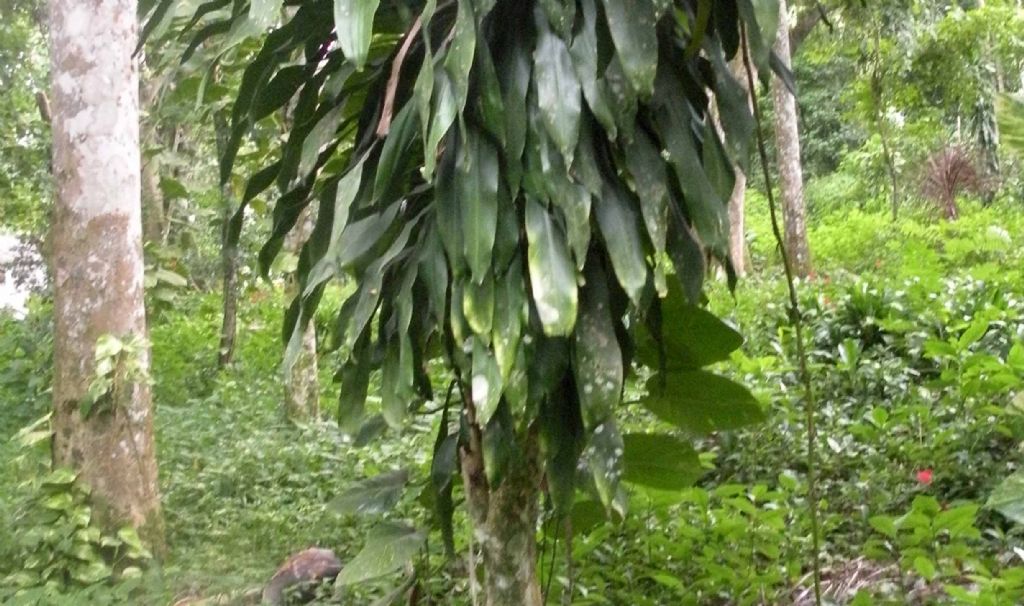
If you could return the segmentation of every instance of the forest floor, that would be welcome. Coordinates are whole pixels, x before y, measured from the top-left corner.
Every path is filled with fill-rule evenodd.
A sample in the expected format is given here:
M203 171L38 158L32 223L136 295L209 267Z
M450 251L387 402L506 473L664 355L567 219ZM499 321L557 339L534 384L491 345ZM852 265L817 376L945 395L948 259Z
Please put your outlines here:
M1024 594L1021 529L985 504L1003 480L1019 467L1024 429L1024 214L1014 208L971 209L958 224L942 224L921 213L892 224L883 213L847 213L818 220L811 236L818 273L800 284L817 405L823 587L828 598L842 604L1013 604ZM433 429L428 421L396 434L366 435L368 444L357 448L329 418L300 426L282 419L279 368L282 294L259 285L244 294L237 362L222 373L214 370L220 307L216 294L181 293L175 304L150 311L160 471L170 552L163 566L145 573L129 593L95 590L89 603L170 604L189 597L210 604L249 601L287 555L313 545L330 547L346 562L359 551L379 516L352 516L338 506L338 498L357 481L404 467L416 483L427 477ZM764 223L752 222L754 271L731 295L720 282L708 289L712 308L746 336L744 347L714 369L749 385L769 415L765 424L695 442L705 473L692 488L679 492L635 490L626 519L608 522L587 499L576 504L571 569L561 542L546 522L541 537L541 576L553 604L571 583L574 604L812 604L804 412L782 284ZM48 408L48 379L50 315L47 306L33 303L25 320L0 319L0 459L0 519L11 521L0 535L0 579L24 561L37 459L10 438ZM469 604L465 576L442 556L440 541L430 537L426 558L417 565L426 593L442 604ZM410 490L385 517L430 526L418 504L419 490ZM321 359L323 409L329 414L336 401L334 353ZM369 603L396 584L394 575L367 586L341 603ZM642 408L630 404L624 414L626 429L659 426ZM635 400L642 387L634 382L625 400ZM457 549L465 550L465 532L457 531Z

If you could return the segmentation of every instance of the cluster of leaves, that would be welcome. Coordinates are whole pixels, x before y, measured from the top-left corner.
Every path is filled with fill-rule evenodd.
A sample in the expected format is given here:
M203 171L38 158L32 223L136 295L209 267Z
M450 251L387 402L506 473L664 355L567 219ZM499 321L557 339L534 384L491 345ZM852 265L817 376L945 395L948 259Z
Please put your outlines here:
M807 520L802 510L805 490L790 473L782 473L772 487L761 483L747 486L732 484L689 488L677 493L643 489L634 498L639 512L617 525L604 523L599 508L593 511L588 524L581 515L572 530L580 536L572 549L576 572L566 569L557 554L551 556L554 576L566 587L567 575L575 575L576 591L583 595L599 595L604 603L630 602L642 606L671 603L692 605L722 602L740 604L787 603L802 574L806 551Z
M944 590L955 604L984 606L1019 602L1024 596L1024 566L1012 566L986 555L977 548L982 534L975 524L978 506L969 502L945 507L932 496L919 496L914 499L909 511L898 517L882 515L871 517L870 523L880 537L866 542L865 552L873 558L884 561L896 560L901 583L908 585L908 573L912 572L929 583L944 583ZM960 584L966 576L973 585L967 589ZM910 591L911 596L921 591Z
M8 465L10 471L17 467L26 478L17 488L18 501L14 502L11 523L14 530L9 553L2 554L5 564L0 571L7 573L0 581L0 599L16 604L50 603L63 597L74 596L77 600L100 591L105 595L126 597L138 586L134 582L120 582L141 579L143 567L153 556L143 545L136 532L127 526L115 533L103 533L92 518L92 510L88 503L90 489L77 479L77 474L66 468L48 469L48 449L51 432L47 415L20 430L12 439L23 453ZM115 582L122 583L112 592L108 586Z
M0 135L0 222L5 228L40 236L48 223L47 213L50 195L48 127L37 105L36 94L47 90L48 62L45 39L45 3L34 0L13 0L0 7L0 119L7 127Z
M106 333L97 339L94 352L94 375L79 407L80 413L86 417L93 413L110 412L123 402L124 395L136 385L150 383L150 377L145 363L148 350L148 341L138 334L131 334L121 338Z
M25 318L17 318L0 310L0 358L3 362L0 366L0 399L2 410L0 417L0 438L11 436L22 427L46 412L50 407L53 320L51 305L32 301Z
M277 159L251 177L230 229L237 239L246 204L273 184L279 189L272 232L259 257L266 272L304 208L317 204L317 224L297 263L301 289L284 322L288 364L329 280L352 275L358 287L339 312L330 340L343 351L341 425L355 432L361 425L370 373L380 368L383 419L395 428L433 399L427 361L442 356L454 376L466 415L452 425L445 404L437 442L438 453L481 432L482 462L491 485L529 449L523 441L538 432L548 485L559 509L571 503L581 454L591 471L589 483L606 508L625 510L619 478L651 479L622 465L630 447L614 421L625 379L638 352L646 350L662 374L649 404L661 419L698 434L759 421L761 408L744 388L700 369L740 345L734 332L699 307L706 251L728 266L726 202L733 186L733 162L744 168L753 127L745 94L728 69L746 28L752 59L765 79L777 65L770 52L779 13L775 2L743 0L720 2L481 1L389 3L318 0L291 5L281 25L270 32L243 76L232 112L231 135L221 159L221 179L230 178L241 143L254 127L280 109L291 107L292 127ZM278 4L222 1L203 4L192 21L199 26L190 49L217 34L243 29L246 23L274 23ZM436 457L440 508L450 516L455 457ZM170 2L156 2L150 22L159 22ZM720 139L712 120L712 97L725 131ZM666 275L674 270L679 283L670 287ZM639 338L644 325L652 338Z

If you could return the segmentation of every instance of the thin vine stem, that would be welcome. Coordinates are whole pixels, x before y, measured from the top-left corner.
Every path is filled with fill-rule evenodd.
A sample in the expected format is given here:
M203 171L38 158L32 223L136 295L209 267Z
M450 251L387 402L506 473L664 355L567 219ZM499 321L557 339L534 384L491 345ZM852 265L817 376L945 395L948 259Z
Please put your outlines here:
M816 404L803 337L803 321L791 266L779 225L769 169L761 116L755 94L756 86L750 59L745 25L741 24L742 57L752 101L753 115L755 122L757 144L769 207L772 229L782 260L789 296L789 318L794 331L800 375L805 393L805 419L807 439L807 458L808 506L811 522L813 584L816 606L821 606L820 536L818 502L817 470L818 462L817 451Z

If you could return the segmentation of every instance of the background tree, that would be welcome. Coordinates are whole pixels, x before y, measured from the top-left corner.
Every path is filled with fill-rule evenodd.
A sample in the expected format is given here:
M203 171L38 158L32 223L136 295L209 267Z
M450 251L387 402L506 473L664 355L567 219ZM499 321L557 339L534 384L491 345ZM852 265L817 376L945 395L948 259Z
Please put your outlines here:
M794 274L803 277L808 276L813 270L810 247L807 239L806 212L804 196L803 171L801 161L799 128L796 99L781 77L772 77L772 89L775 113L774 129L786 248ZM790 26L790 16L786 0L779 1L780 34L776 37L773 49L780 61L788 70L791 64L790 39L788 33Z
M143 268L140 207L139 80L133 54L137 40L134 2L124 0L87 7L74 1L54 0L50 5L50 36L53 103L53 158L57 202L53 232L55 283L54 427L53 456L55 465L73 467L90 486L98 518L109 527L131 524L157 547L163 540L149 388L145 313L143 303Z
M253 127L295 98L294 124L276 159L250 178L234 220L240 221L249 200L273 184L280 190L272 235L259 255L265 272L308 205L318 204L316 225L298 260L299 292L286 318L287 358L293 360L329 279L352 275L358 288L341 307L332 340L344 350L340 412L344 426L359 427L370 370L381 368L383 419L397 429L411 416L424 416L438 425L432 486L443 532L451 533L452 489L459 477L483 558L488 604L540 604L535 566L535 534L542 477L558 511L567 511L577 485L593 492L609 511L626 511L620 480L651 481L627 462L652 444L683 445L665 436L622 436L615 425L625 376L636 354L664 362L646 403L663 420L700 433L729 428L759 419L760 410L746 389L698 369L724 356L739 343L736 334L699 308L705 253L728 265L727 201L733 188L730 154L745 165L752 127L746 96L727 66L740 47L740 19L748 30L752 53L761 73L767 75L777 8L772 2L680 2L672 12L664 3L471 1L397 5L320 0L303 4L269 35L243 77L232 115L232 137L222 158L221 179L230 179L237 150ZM197 11L198 41L245 21L270 22L271 3L227 16ZM423 408L433 389L425 365L439 355L449 369L453 396L439 412ZM726 130L723 143L714 132L706 90L712 90ZM702 325L702 342L681 326ZM689 457L670 448L658 456ZM671 266L679 285L667 282ZM578 463L588 472L577 480Z

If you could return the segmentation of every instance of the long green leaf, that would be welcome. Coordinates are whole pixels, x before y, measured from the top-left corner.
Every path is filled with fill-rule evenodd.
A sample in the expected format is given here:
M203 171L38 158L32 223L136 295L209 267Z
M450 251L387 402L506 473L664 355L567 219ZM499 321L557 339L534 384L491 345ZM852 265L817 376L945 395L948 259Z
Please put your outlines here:
M535 72L534 77L538 104L544 124L550 136L566 160L567 164L571 164L578 138L581 107L581 91L570 54L564 40L551 31L545 18L538 30L537 46L534 55Z
M526 204L526 231L529 244L528 263L534 303L545 334L552 336L567 336L571 333L576 321L578 296L575 269L562 232L553 222L551 217L541 204L529 198Z
M459 154L456 167L457 175L456 180L465 255L474 282L480 283L489 275L497 227L499 174L500 170L497 149L487 138L474 129L469 127L466 132L466 140Z
M619 345L610 306L606 273L598 256L592 255L586 267L586 283L582 289L579 316L576 327L573 352L573 365L584 428L591 430L607 420L614 412L621 398L624 377L623 358Z
M653 91L658 60L658 47L656 31L656 12L650 0L604 0L605 13L607 17L607 22L622 68L633 87L643 97L649 96Z
M635 206L636 200L618 183L606 183L603 195L595 199L595 215L610 256L614 272L622 288L635 304L640 305L641 292L648 279L648 269L644 254L646 248Z
M379 0L334 0L334 22L339 46L347 59L359 69L363 68L368 56L372 35L374 17L379 4Z

